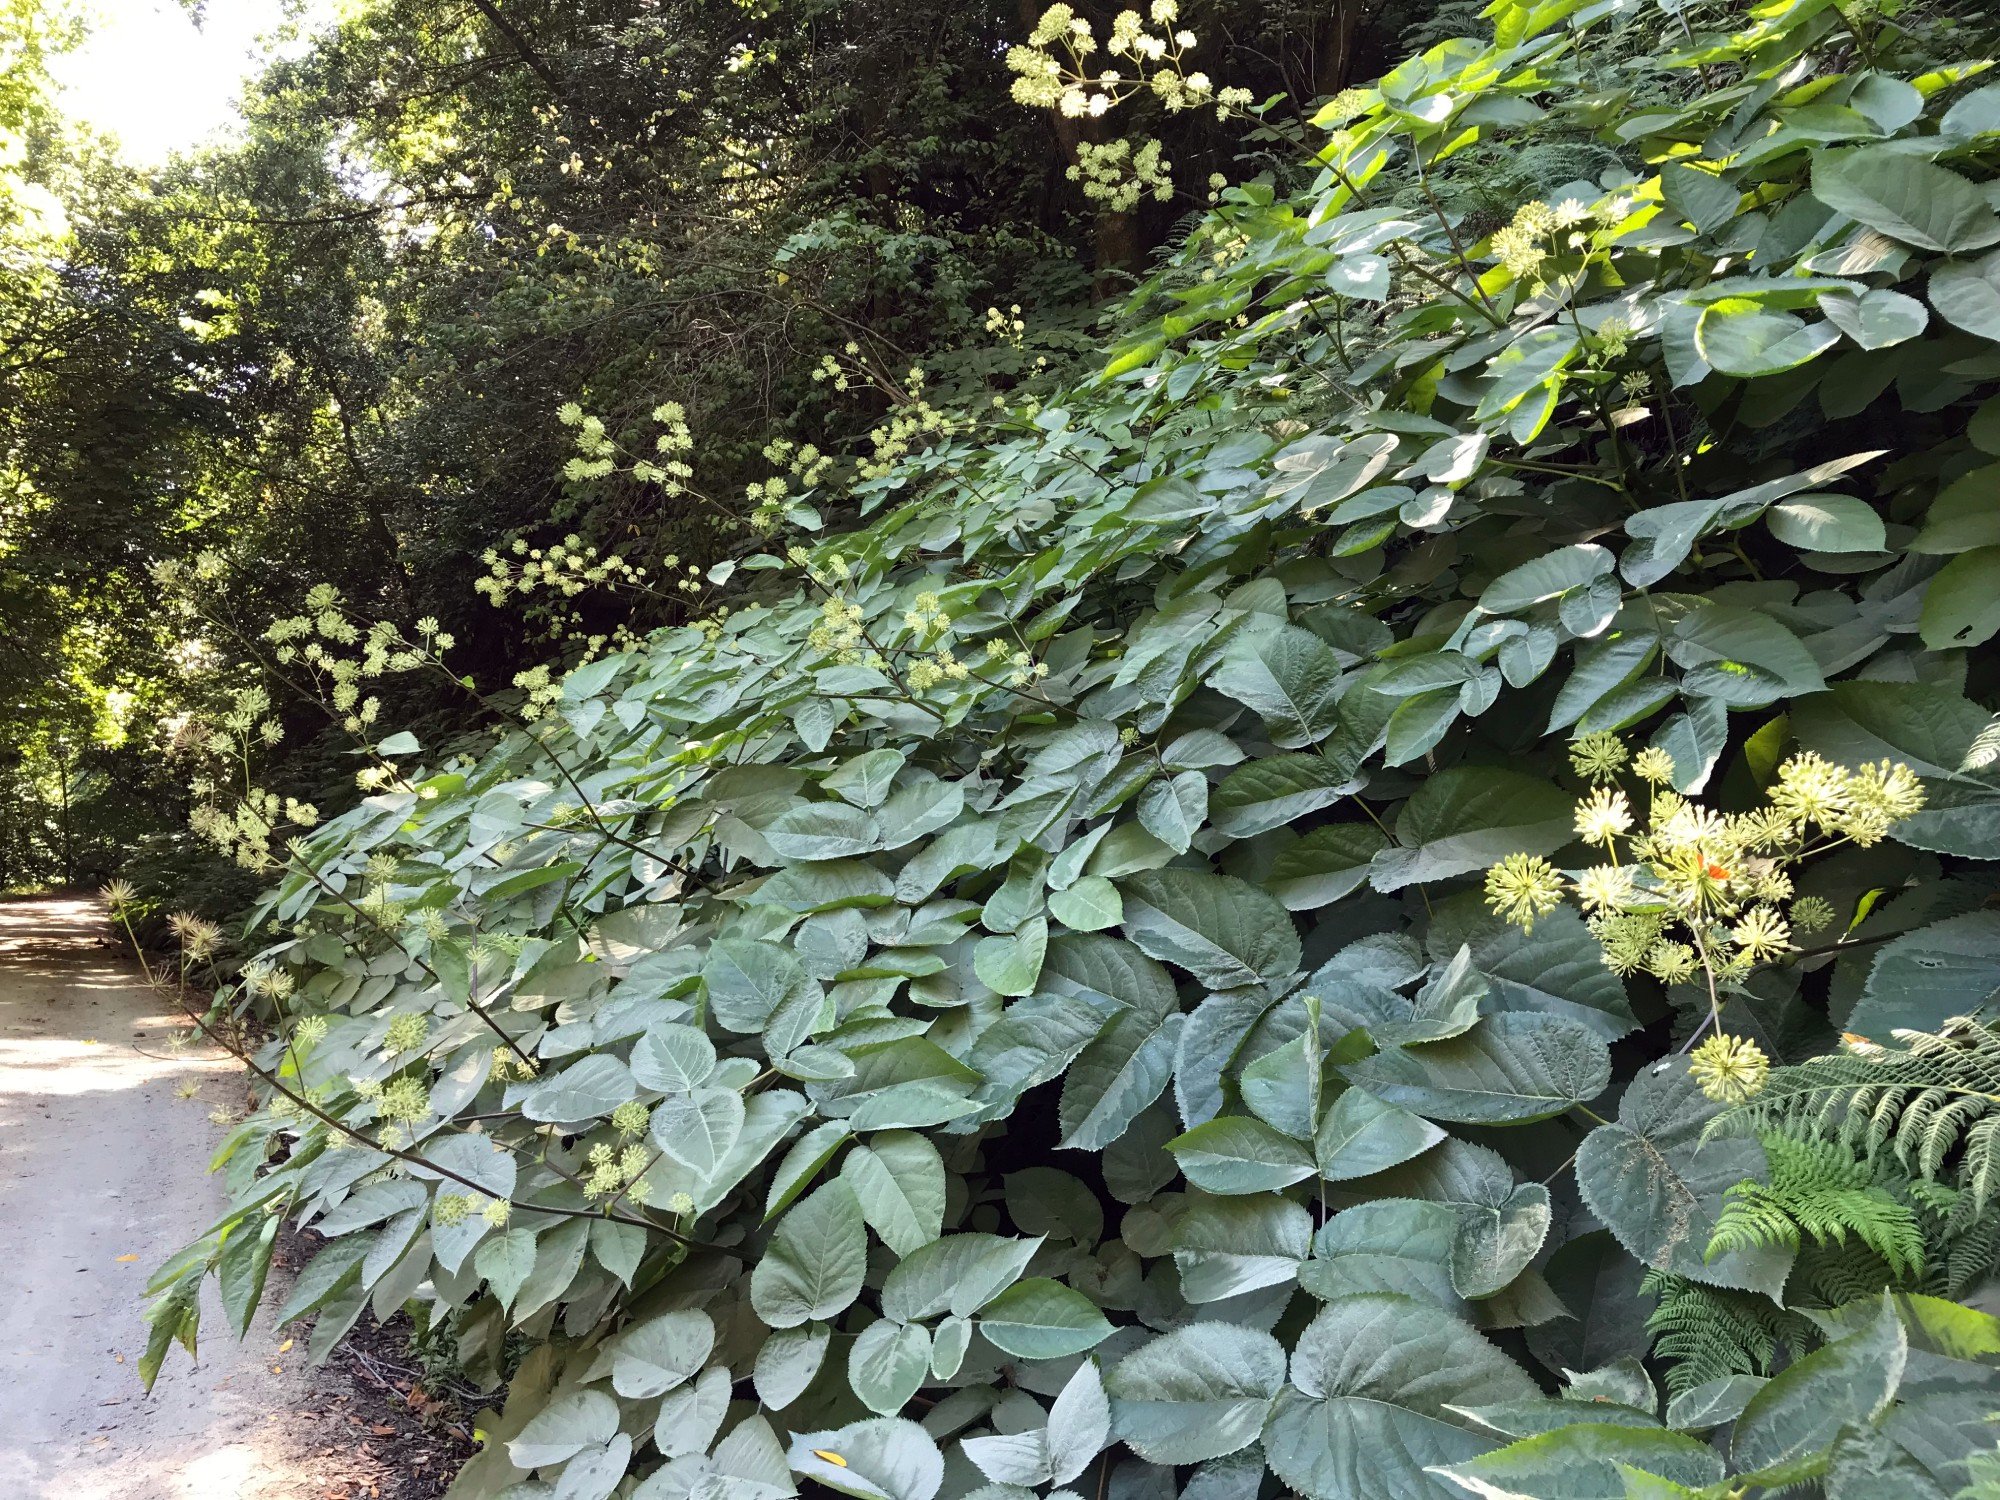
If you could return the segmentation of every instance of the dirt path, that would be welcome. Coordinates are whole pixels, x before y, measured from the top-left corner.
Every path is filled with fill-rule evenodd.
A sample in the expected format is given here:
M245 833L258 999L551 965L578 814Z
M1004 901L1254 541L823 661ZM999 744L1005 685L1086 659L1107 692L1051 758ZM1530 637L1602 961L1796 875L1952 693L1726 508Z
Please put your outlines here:
M208 1115L244 1104L240 1069L211 1047L170 1048L171 1019L108 938L102 911L89 900L42 898L0 903L0 1285L0 1490L21 1500L283 1500L334 1493L311 1460L312 1427L301 1408L326 1406L323 1374L308 1371L265 1321L238 1344L215 1306L204 1307L200 1365L176 1348L150 1397L142 1391L135 1368L145 1344L143 1287L153 1267L212 1223L222 1207L221 1185L204 1170L221 1131Z

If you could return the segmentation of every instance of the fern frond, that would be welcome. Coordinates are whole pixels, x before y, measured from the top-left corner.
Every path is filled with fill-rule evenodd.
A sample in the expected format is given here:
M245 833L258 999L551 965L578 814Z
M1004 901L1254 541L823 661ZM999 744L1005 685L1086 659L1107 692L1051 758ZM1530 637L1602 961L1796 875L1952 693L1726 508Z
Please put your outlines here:
M1901 1281L1878 1254L1857 1242L1843 1246L1810 1244L1800 1255L1787 1282L1787 1298L1797 1306L1837 1307L1858 1301L1878 1301L1883 1287L1896 1285Z
M1911 1282L1923 1276L1927 1249L1925 1233L1916 1211L1877 1184L1874 1171L1840 1146L1772 1132L1763 1137L1770 1181L1741 1183L1729 1188L1706 1254L1711 1259L1731 1249L1772 1246L1796 1249L1806 1242L1823 1247L1847 1247L1850 1238L1877 1258L1891 1280ZM1880 1272L1863 1293L1880 1289Z
M1844 1050L1774 1070L1760 1094L1710 1126L1842 1143L1873 1165L1890 1158L1915 1179L1969 1189L1979 1210L2000 1196L2000 1034L1978 1018L1954 1018L1935 1033L1897 1031L1893 1047L1851 1039Z
M1955 1500L2000 1500L2000 1448L1993 1451L1976 1453L1969 1456L1966 1462L1967 1486L1956 1493Z
M1974 1231L1951 1241L1944 1257L1942 1291L1945 1296L1957 1300L1987 1278L2000 1260L2000 1231L1989 1225L1975 1225Z
M1650 1270L1643 1279L1641 1289L1659 1300L1645 1327L1655 1337L1655 1352L1667 1362L1666 1379L1670 1392L1677 1395L1700 1384L1734 1374L1768 1375L1781 1348L1794 1357L1815 1345L1819 1334L1806 1319L1780 1308L1759 1294L1708 1287L1669 1272Z

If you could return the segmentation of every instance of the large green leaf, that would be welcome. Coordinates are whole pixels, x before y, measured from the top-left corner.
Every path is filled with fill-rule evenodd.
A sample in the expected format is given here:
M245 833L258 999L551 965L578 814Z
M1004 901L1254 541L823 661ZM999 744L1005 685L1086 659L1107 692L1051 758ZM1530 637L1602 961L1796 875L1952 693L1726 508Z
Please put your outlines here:
M878 1417L836 1430L801 1433L793 1437L787 1460L793 1472L834 1491L863 1500L933 1500L944 1483L944 1460L934 1441L917 1423L898 1417Z
M1487 585L1479 597L1479 609L1490 614L1511 613L1587 586L1612 572L1616 561L1608 550L1593 543L1579 543L1553 551L1510 570Z
M1302 949L1288 912L1273 897L1242 880L1195 871L1173 869L1131 875L1124 880L1126 935L1152 958L1178 964L1215 989L1279 979L1297 970Z
M1696 331L1696 345L1702 357L1717 371L1746 378L1779 375L1817 358L1839 342L1841 331L1829 322L1809 324L1793 314L1772 310L1760 301L1747 298L1725 298L1703 307Z
M1206 1191L1219 1194L1258 1193L1290 1185L1315 1174L1313 1154L1307 1146L1255 1119L1239 1116L1226 1116L1202 1123L1169 1143L1169 1147L1190 1182Z
M1561 1245L1546 1262L1542 1274L1571 1316L1528 1329L1527 1338L1532 1352L1556 1374L1565 1369L1589 1369L1650 1353L1652 1341L1644 1326L1656 1303L1639 1289L1647 1268L1628 1254L1610 1233L1599 1230L1582 1235Z
M1248 705L1264 718L1273 742L1283 748L1295 748L1326 739L1336 728L1344 683L1340 660L1331 647L1310 631L1294 625L1284 625L1275 630L1235 639L1208 680L1210 687L1230 698Z
M674 1022L662 1022L648 1029L633 1046L630 1062L632 1077L643 1087L665 1093L691 1093L713 1073L717 1056L713 1043L697 1028Z
M692 1094L669 1095L652 1112L650 1135L661 1151L702 1178L712 1177L740 1139L746 1119L744 1099L733 1090L705 1087Z
M996 993L1007 996L1025 996L1033 993L1044 961L1048 936L1048 923L1043 917L1033 917L1011 932L982 939L974 950L974 969L980 980Z
M1444 1139L1444 1130L1418 1115L1385 1101L1363 1088L1348 1088L1326 1110L1313 1137L1318 1176L1331 1182L1367 1176L1410 1159Z
M1668 656L1684 669L1683 690L1691 695L1716 698L1733 707L1766 706L1782 697L1795 697L1819 691L1825 686L1817 661L1793 633L1766 614L1745 608L1708 603L1678 622L1667 645Z
M1957 173L1920 158L1886 148L1866 147L1856 150L1818 153L1813 160L1811 183L1813 195L1832 208L1896 240L1928 250L1957 253L2000 242L2000 217L1973 183Z
M1539 1182L1517 1185L1502 1201L1460 1203L1451 1260L1452 1283L1459 1296L1474 1300L1492 1297L1512 1285L1540 1252L1550 1229L1552 1213L1548 1189Z
M1150 1463L1194 1464L1240 1450L1256 1440L1285 1378L1284 1349L1266 1332L1219 1322L1202 1322L1155 1339L1126 1356L1105 1373L1105 1388L1111 1400L1112 1434Z
M1333 805L1358 785L1349 772L1332 759L1315 754L1293 753L1253 760L1233 771L1216 790L1208 808L1216 830L1242 839L1290 824L1308 814Z
M1371 823L1335 823L1313 829L1278 852L1262 884L1290 911L1312 911L1326 906L1357 889L1367 879L1373 857L1390 843L1389 837Z
M2000 495L2000 464L1985 464L1957 476L1940 489L1927 512L1923 529L1909 545L1911 551L1927 554L1952 554L2000 544L2000 507L1994 503Z
M1461 1316L1466 1306L1451 1282L1450 1262L1458 1231L1458 1214L1454 1205L1392 1197L1358 1204L1332 1216L1314 1237L1311 1256L1297 1273L1303 1288L1326 1302L1363 1293L1390 1293L1413 1298Z
M1931 276L1928 292L1932 305L1946 321L1968 332L1993 341L2000 341L2000 254L1993 254L1975 262L1958 262L1940 266Z
M605 1392L585 1389L573 1391L557 1399L534 1414L507 1445L509 1457L518 1468L529 1469L559 1464L590 1448L605 1446L618 1432L620 1415L617 1402Z
M1507 1124L1543 1119L1595 1098L1609 1083L1610 1063L1605 1043L1585 1026L1552 1016L1505 1012L1485 1019L1471 1032L1445 1040L1391 1049L1346 1067L1348 1080L1386 1102L1433 1120L1473 1124Z
M1173 1245L1182 1296L1191 1303L1208 1303L1292 1280L1311 1246L1312 1224L1309 1213L1299 1205L1274 1193L1237 1197L1192 1196L1174 1228Z
M862 1209L849 1183L837 1180L822 1187L788 1211L753 1269L750 1285L751 1303L760 1318L772 1328L788 1328L813 1320L824 1321L851 1305L859 1294L867 1268L867 1244Z
M1832 323L1863 349L1888 348L1920 335L1928 324L1928 313L1919 301L1902 293L1886 289L1872 289L1861 293L1831 292L1820 296L1818 307Z
M1437 903L1426 945L1434 958L1442 959L1462 946L1470 950L1473 966L1486 980L1485 1010L1545 1013L1579 1023L1609 1042L1637 1028L1623 980L1604 965L1601 946L1572 907L1564 906L1537 921L1531 934L1495 917L1475 892Z
M903 1408L923 1384L930 1367L931 1335L923 1326L898 1324L884 1318L868 1325L855 1340L849 1353L848 1376L851 1389L870 1410L890 1416Z
M1766 514L1766 524L1774 537L1791 546L1814 552L1860 552L1881 550L1886 544L1883 522L1877 512L1865 502L1854 497L1836 494L1807 494L1774 504Z
M877 849L882 839L875 819L861 808L844 802L795 803L762 830L765 839L782 858L807 861L840 859Z
M1115 1018L1076 1058L1064 1075L1058 1114L1062 1135L1059 1146L1099 1152L1121 1138L1143 1110L1162 1094L1173 1075L1175 1052L1184 1018L1177 1013L1158 1021L1130 1011Z
M1525 1438L1502 1449L1444 1470L1444 1475L1470 1493L1481 1496L1532 1496L1536 1500L1626 1500L1630 1493L1622 1471L1636 1470L1692 1489L1717 1482L1725 1475L1722 1457L1706 1444L1680 1433L1597 1422L1582 1422L1544 1434Z
M1381 1497L1443 1497L1459 1491L1430 1470L1469 1461L1494 1445L1455 1409L1525 1399L1537 1394L1533 1382L1510 1360L1451 1314L1406 1297L1371 1293L1331 1301L1301 1334L1291 1357L1291 1384L1280 1394L1263 1434L1267 1459L1279 1478L1310 1500L1377 1500Z
M1576 1180L1584 1201L1627 1250L1649 1265L1716 1286L1744 1288L1780 1296L1794 1252L1773 1245L1733 1249L1711 1258L1705 1254L1726 1191L1740 1182L1761 1179L1765 1172L1764 1152L1755 1140L1724 1135L1705 1141L1701 1138L1721 1107L1703 1096L1684 1060L1676 1059L1645 1068L1626 1090L1616 1123L1600 1126L1586 1137L1576 1157Z
M1897 1029L1936 1032L1948 1019L1989 1009L2000 995L2000 913L1980 911L1949 918L1895 938L1877 951L1861 998L1845 1025L1848 1030L1887 1044Z
M1796 494L1813 490L1882 454L1879 449L1829 460L1792 474L1711 499L1674 502L1640 511L1623 522L1626 532L1636 540L1620 559L1620 572L1633 585L1650 586L1674 571L1688 555L1695 541L1713 526L1740 527L1754 520L1766 507ZM1558 721L1554 727L1573 721L1580 710Z
M587 1056L556 1073L536 1081L525 1090L519 1103L522 1111L529 1119L557 1123L577 1123L605 1116L636 1095L636 1086L628 1067L616 1057L604 1053Z
M1920 628L1925 645L1940 651L1980 646L2000 631L2000 545L1975 548L1954 556L1930 582L1923 599Z
M1521 773L1493 767L1463 765L1427 778L1404 806L1396 824L1397 845L1375 855L1369 878L1377 889L1385 892L1483 869L1513 852L1549 853L1573 838L1571 800L1553 785Z
M843 1162L840 1176L851 1185L865 1221L899 1257L906 1257L940 1236L946 1197L946 1174L937 1150L925 1137L910 1131L890 1131L874 1135L866 1145L856 1147Z
M909 1323L947 1312L959 1317L970 1316L1019 1279L1041 1243L1040 1238L1014 1239L983 1233L964 1233L942 1236L899 1262L885 1277L880 1306L886 1317Z
M660 1396L694 1378L705 1366L715 1341L714 1323L706 1312L696 1309L668 1311L638 1324L620 1334L613 1348L612 1387L625 1399L644 1399Z
M1908 1340L1893 1300L1884 1294L1874 1318L1860 1330L1837 1339L1780 1372L1752 1396L1732 1429L1731 1460L1741 1473L1769 1475L1772 1483L1795 1482L1823 1469L1829 1448L1845 1426L1862 1426L1877 1419L1895 1396L1909 1356Z
M732 1033L765 1033L768 1052L780 1056L811 1034L824 1020L825 992L787 948L772 942L720 938L711 945L701 968L704 989L714 1020Z
M1033 1360L1057 1359L1093 1348L1111 1334L1113 1328L1093 1302L1075 1289L1049 1278L1032 1278L1014 1283L978 1309L977 1327L989 1342L1006 1353Z
M831 1329L824 1323L813 1323L772 1331L758 1351L751 1375L758 1400L768 1409L781 1410L791 1405L809 1388L822 1369L831 1343Z

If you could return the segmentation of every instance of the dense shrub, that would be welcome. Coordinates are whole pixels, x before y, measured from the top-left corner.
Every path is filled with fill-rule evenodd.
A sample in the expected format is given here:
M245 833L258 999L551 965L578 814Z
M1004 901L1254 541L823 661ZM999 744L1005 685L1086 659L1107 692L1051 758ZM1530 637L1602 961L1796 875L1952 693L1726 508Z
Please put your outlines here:
M2000 990L1992 637L2000 627L1999 89L1921 51L1951 40L1810 0L1775 0L1744 17L1497 0L1492 41L1446 40L1319 116L1313 189L1231 188L1131 303L1128 338L1064 399L932 428L846 497L876 519L852 534L741 560L731 608L530 690L530 719L484 752L427 763L413 735L382 742L365 805L294 842L266 912L277 938L244 981L285 1023L258 1065L280 1090L224 1152L238 1207L160 1277L149 1371L193 1324L208 1269L240 1328L259 1298L278 1214L311 1220L330 1241L287 1298L322 1355L366 1309L452 1308L468 1367L513 1382L455 1496L1027 1495L1256 1496L1267 1475L1304 1496L1743 1494L1814 1480L1833 1495L1951 1495L1990 1435L2000 1323L1952 1302L1990 1266L1990 1037L1959 1017ZM1634 901L1561 906L1610 845L1611 789L1649 800L1651 853L1695 856L1684 932ZM1597 171L1486 221L1454 157L1543 142ZM430 637L380 646L392 669L433 662Z

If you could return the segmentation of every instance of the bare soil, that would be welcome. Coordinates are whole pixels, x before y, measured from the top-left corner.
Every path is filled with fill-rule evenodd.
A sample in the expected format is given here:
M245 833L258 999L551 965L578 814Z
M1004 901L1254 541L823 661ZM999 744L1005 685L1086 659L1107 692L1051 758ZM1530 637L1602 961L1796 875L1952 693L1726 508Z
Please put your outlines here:
M324 1368L306 1367L304 1331L271 1326L282 1284L310 1252L312 1236L286 1238L264 1313L239 1343L207 1288L198 1363L176 1348L150 1395L136 1374L146 1337L144 1285L152 1270L223 1212L223 1185L205 1169L228 1122L248 1104L243 1071L230 1056L197 1040L113 942L101 908L85 897L59 896L0 902L0 1283L0 1468L6 1495L24 1500L434 1500L469 1449L468 1423L451 1400L427 1389L400 1328L363 1323Z

